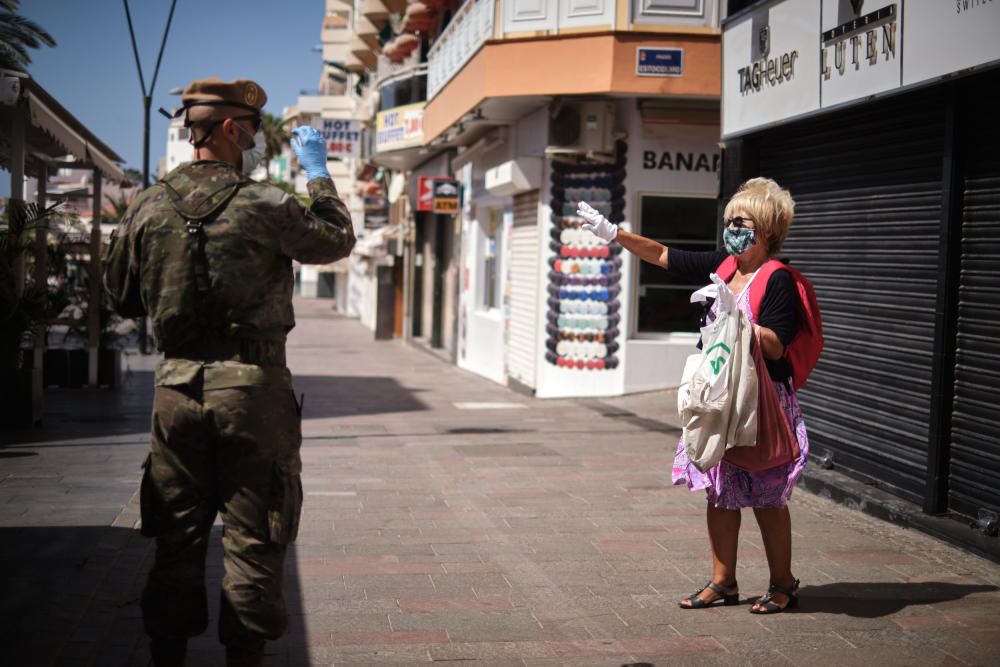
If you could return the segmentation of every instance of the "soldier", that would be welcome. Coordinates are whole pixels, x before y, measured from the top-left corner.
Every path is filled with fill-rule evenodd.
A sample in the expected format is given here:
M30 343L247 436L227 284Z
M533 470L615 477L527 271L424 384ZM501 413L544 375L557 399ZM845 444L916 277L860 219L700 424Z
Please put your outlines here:
M103 282L113 307L125 317L150 316L158 347L165 357L156 367L150 455L146 458L141 488L142 534L156 539L156 557L141 602L155 665L183 665L187 638L204 632L208 623L204 570L209 534L217 512L223 515L224 574L218 637L226 647L227 665L260 665L266 640L280 637L288 624L282 594L283 565L288 544L296 538L302 499L300 476L301 412L285 362L285 336L294 325L292 260L325 264L349 255L355 239L349 214L326 170L326 143L314 128L295 128L292 145L308 177L310 208L276 187L247 178L262 156L261 109L268 98L258 85L245 79L225 83L215 77L191 82L182 96L182 109L196 156L138 195L111 240Z

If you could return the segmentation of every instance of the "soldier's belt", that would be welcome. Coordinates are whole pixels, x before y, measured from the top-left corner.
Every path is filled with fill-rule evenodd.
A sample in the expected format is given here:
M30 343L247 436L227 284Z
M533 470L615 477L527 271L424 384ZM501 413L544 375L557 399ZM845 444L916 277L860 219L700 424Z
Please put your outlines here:
M207 391L240 387L263 386L281 386L291 389L291 373L286 367L265 367L233 361L210 361L206 362L174 358L161 360L157 366L155 374L155 383L157 387L189 388Z
M224 361L232 361L266 367L284 367L286 363L284 340L243 338L235 338L220 340L202 340L195 346L177 350L166 350L164 354L166 359L180 359L203 362Z

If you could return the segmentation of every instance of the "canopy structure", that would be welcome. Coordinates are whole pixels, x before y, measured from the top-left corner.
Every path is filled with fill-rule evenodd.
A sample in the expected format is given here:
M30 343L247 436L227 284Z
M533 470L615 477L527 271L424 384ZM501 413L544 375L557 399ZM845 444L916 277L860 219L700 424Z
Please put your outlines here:
M24 199L24 181L26 174L38 179L38 202L45 205L49 168L73 168L93 170L92 202L93 215L90 239L89 281L90 287L87 329L90 355L88 382L91 386L98 386L98 354L100 342L101 282L101 242L102 178L121 183L126 179L121 165L122 159L30 76L24 73L0 70L0 166L9 171L11 179L10 197ZM42 230L36 236L35 280L44 283L47 275L46 256L46 234ZM37 332L35 350L35 368L41 368L45 342L41 332Z
M35 174L46 164L58 161L61 167L89 168L99 172L104 178L117 182L126 180L120 164L124 160L94 134L33 79L23 74L0 70L6 95L0 106L0 126L11 131L0 144L0 164L13 175L17 172ZM12 186L12 196L22 188ZM8 96L16 90L12 104ZM65 161L66 156L72 156L72 162Z

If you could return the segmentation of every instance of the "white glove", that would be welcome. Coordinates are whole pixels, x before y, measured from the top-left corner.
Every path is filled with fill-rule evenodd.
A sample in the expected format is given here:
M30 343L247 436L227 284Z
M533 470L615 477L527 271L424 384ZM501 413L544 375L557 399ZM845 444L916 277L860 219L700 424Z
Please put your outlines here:
M618 231L618 225L610 222L605 216L585 202L581 201L578 205L577 215L586 221L582 224L582 228L592 233L604 241L610 243L616 238Z

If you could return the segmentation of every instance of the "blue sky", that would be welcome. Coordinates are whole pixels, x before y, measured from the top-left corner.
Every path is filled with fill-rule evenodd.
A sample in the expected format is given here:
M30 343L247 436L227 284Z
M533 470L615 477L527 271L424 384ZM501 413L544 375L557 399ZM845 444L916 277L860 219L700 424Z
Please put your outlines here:
M294 104L301 90L317 88L321 67L321 54L311 50L319 43L325 0L289 0L282 2L255 0L178 0L152 101L150 140L150 172L155 177L157 161L165 152L167 120L155 110L179 105L179 96L169 95L169 89L186 86L193 79L214 75L224 79L249 78L258 82L269 96L265 110L278 115L284 106ZM127 166L142 170L142 98L122 0L24 0L20 13L38 23L54 37L58 46L31 51L30 74L84 124L124 159ZM171 0L129 0L147 88L150 82ZM5 172L0 180L0 194L9 193L9 177Z

